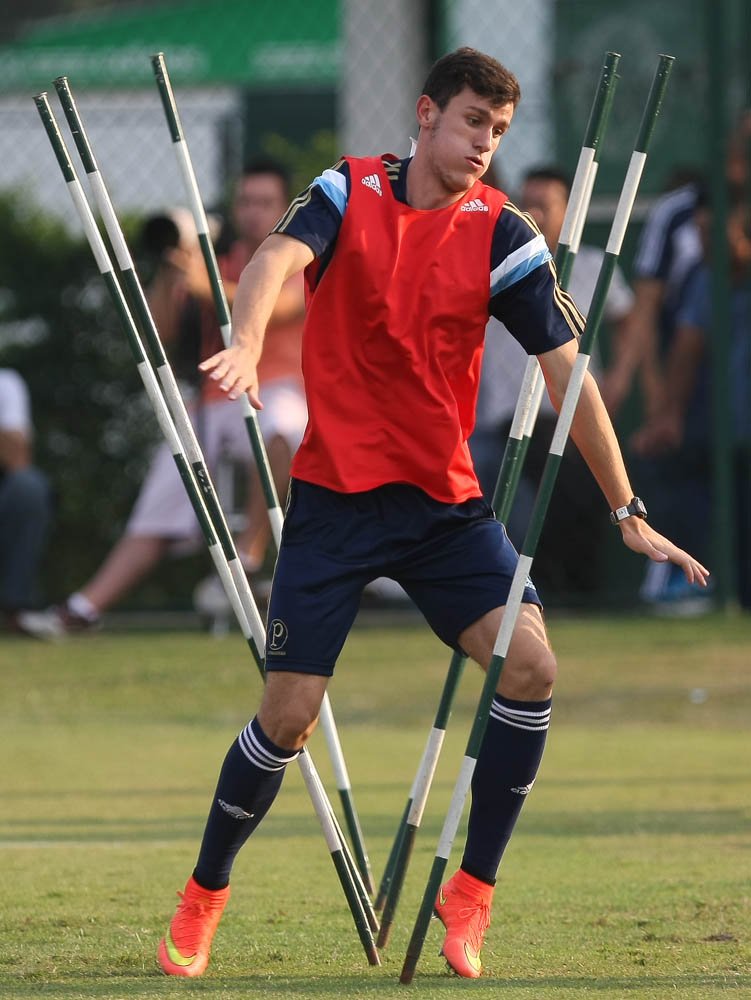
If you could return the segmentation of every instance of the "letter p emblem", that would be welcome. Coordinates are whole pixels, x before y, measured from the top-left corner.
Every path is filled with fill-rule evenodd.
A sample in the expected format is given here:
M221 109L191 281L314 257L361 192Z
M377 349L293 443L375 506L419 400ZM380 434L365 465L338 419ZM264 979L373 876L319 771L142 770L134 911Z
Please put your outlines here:
M279 619L274 619L269 624L267 641L269 650L274 651L280 650L286 643L288 636L288 631L287 627L283 621Z

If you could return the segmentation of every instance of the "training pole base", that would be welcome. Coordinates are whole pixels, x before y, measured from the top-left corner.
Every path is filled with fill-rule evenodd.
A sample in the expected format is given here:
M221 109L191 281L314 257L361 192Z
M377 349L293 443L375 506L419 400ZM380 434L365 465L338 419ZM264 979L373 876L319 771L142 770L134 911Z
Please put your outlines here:
M378 933L376 944L379 949L384 949L387 947L390 937L391 925L384 925L382 924Z
M400 984L406 985L410 985L413 980L417 962L416 958L414 959L408 956L402 969L399 979Z

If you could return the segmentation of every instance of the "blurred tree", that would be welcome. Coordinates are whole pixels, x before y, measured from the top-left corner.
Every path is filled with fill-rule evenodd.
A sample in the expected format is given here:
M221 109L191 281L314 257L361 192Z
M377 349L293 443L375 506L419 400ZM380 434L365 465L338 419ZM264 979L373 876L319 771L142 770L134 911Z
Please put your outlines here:
M290 173L292 191L296 193L304 189L321 172L334 164L338 157L336 133L332 130L318 130L303 143L296 142L287 136L277 133L267 133L262 136L259 145L263 152L283 163Z
M98 563L120 531L144 471L157 431L125 338L87 244L55 221L30 208L20 198L0 195L0 366L16 368L27 380L32 395L36 460L53 481L57 498L57 514L44 577L48 596L58 597L81 583Z
M57 515L43 578L47 599L56 600L80 586L95 569L121 531L144 474L158 431L131 357L127 342L86 242L55 219L40 212L14 193L0 193L0 366L16 368L26 379L31 390L36 432L36 461L51 478L57 495ZM281 160L291 170L295 192L337 159L335 133L322 129L300 144L273 132L263 135L262 151ZM184 607L189 601L193 583L205 569L206 557L202 551L191 563L165 563L151 580L134 595L130 606ZM132 247L139 220L122 220ZM139 261L139 274L148 277Z

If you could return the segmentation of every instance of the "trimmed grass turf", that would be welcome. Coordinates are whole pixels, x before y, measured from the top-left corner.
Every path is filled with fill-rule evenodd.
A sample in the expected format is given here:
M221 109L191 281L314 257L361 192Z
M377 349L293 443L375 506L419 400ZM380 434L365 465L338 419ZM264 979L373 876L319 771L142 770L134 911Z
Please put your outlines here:
M0 639L0 716L3 766L0 778L0 840L4 873L0 923L0 996L62 998L207 996L284 998L508 996L514 998L711 998L727 992L751 997L751 853L749 752L751 621L717 618L691 622L659 622L640 619L551 620L550 631L561 663L551 735L541 775L505 859L484 955L487 977L469 984L445 973L437 924L431 929L413 986L400 987L397 979L480 689L479 671L465 674L392 938L381 970L367 967L299 774L292 768L276 806L237 863L231 901L216 940L210 972L197 982L171 981L157 973L153 952L192 865L220 759L257 702L261 683L238 635L219 642L199 634L104 634L54 646ZM342 656L331 693L373 867L379 878L434 711L449 658L440 643L420 627L355 630ZM317 733L311 744L312 757L332 790L323 740Z

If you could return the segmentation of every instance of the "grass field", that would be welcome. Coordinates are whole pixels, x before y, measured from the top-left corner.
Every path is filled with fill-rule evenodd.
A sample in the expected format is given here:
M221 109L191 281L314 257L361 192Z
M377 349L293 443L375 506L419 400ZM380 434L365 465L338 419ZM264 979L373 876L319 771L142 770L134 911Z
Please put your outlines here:
M57 646L0 638L2 896L0 906L0 996L19 998L286 997L316 1000L365 997L484 998L713 998L727 992L751 998L751 620L715 618L689 622L605 619L550 621L561 670L546 758L505 859L484 954L486 975L477 982L461 981L445 972L437 924L432 926L413 986L396 982L463 749L480 685L477 671L465 675L389 949L379 970L367 967L300 776L293 767L272 813L237 861L232 893L206 977L195 982L168 980L156 971L155 948L193 863L219 762L234 735L254 710L261 684L237 634L220 641L197 633L103 634ZM435 708L449 656L423 627L356 629L346 647L330 691L374 871L379 877ZM321 736L313 736L311 753L330 789L330 770Z

